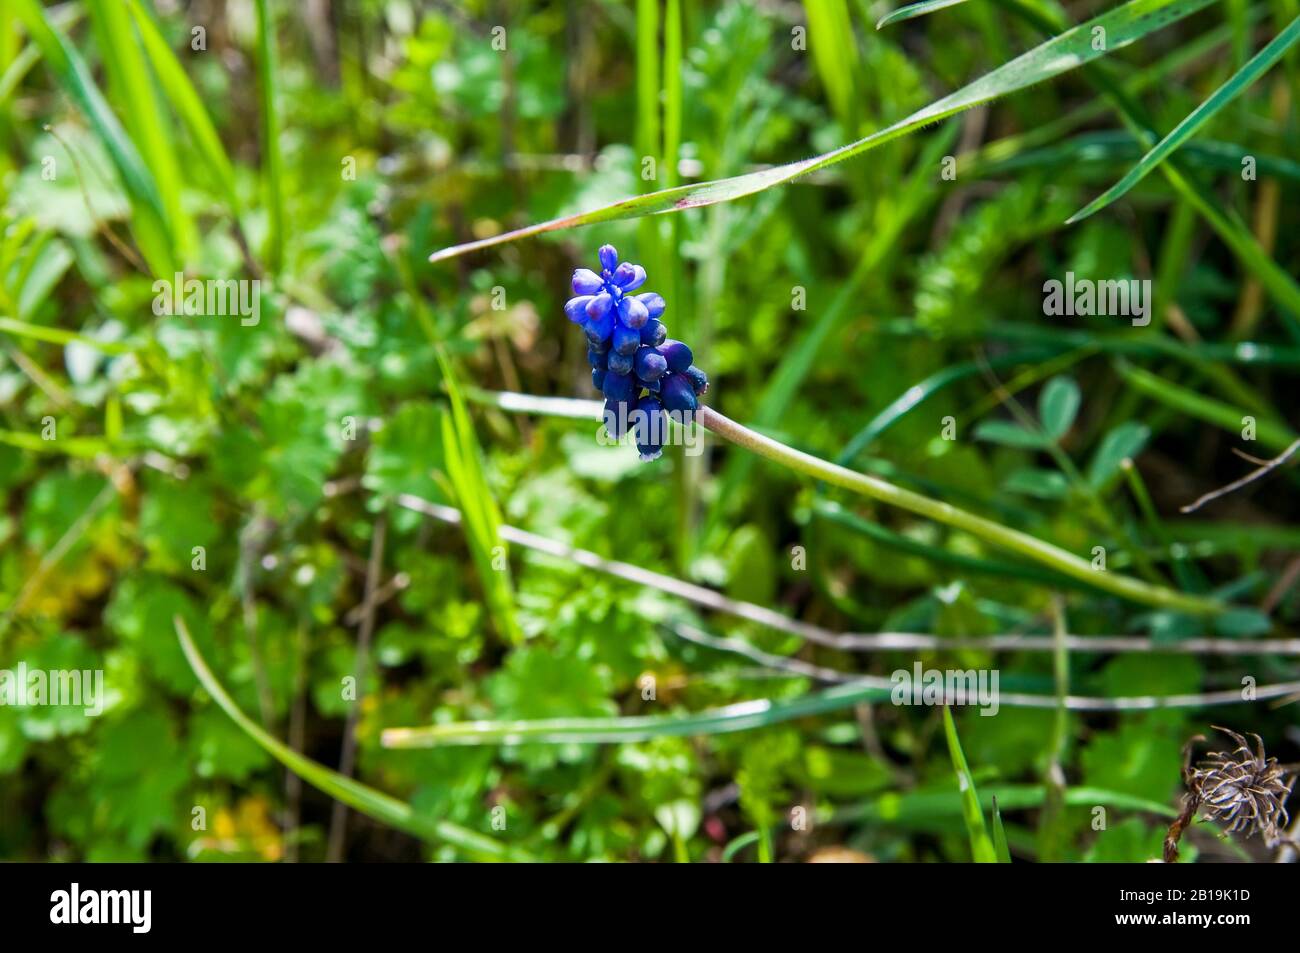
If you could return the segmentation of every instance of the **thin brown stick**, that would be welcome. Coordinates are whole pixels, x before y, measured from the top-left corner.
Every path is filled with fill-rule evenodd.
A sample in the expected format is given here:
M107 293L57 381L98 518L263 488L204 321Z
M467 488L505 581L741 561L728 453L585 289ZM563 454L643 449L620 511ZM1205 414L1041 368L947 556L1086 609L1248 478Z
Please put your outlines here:
M375 523L366 575L365 588L362 604L365 609L360 621L355 661L357 696L350 707L345 727L340 760L339 772L346 777L351 777L355 768L356 731L375 615L375 596L379 583L386 533L386 517L381 516ZM327 862L341 862L346 832L348 809L342 802L335 800L333 807L327 852Z
M1278 456L1268 461L1247 475L1221 488L1205 494L1193 502L1180 508L1181 513L1192 513L1207 503L1232 493L1262 478L1285 463L1300 450L1300 439L1298 439Z
M503 540L634 583L653 588L707 609L751 621L839 651L864 652L895 650L929 650L1054 651L1055 637L1011 634L956 639L915 632L839 633L795 619L759 605L730 598L711 589L627 563L614 560L508 525L501 525L500 534ZM1300 655L1300 639L1260 639L1242 640L1197 638L1158 643L1149 638L1124 635L1066 635L1065 646L1072 651L1108 653L1144 652L1167 652L1173 654L1238 655ZM405 493L395 500L399 506L451 524L461 524L461 515L457 509L430 502Z

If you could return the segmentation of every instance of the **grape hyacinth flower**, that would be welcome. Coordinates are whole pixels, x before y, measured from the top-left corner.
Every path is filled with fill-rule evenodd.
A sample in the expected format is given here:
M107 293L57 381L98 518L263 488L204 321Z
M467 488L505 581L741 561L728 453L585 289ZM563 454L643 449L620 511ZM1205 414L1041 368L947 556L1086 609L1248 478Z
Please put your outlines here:
M697 398L708 391L708 376L694 364L691 350L685 343L667 338L667 327L659 320L667 307L662 296L653 292L634 294L647 280L644 267L619 260L615 247L607 244L598 249L600 272L579 267L572 276L573 297L563 306L567 317L584 328L588 343L588 360L592 370L592 384L605 395L604 428L615 440L633 432L642 461L659 458L666 439L668 418L688 426L698 406Z

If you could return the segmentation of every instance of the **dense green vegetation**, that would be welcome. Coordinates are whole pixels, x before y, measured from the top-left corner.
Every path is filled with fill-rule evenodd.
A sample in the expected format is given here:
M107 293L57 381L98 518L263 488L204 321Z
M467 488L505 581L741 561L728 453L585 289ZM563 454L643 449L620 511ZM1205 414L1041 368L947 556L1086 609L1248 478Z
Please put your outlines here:
M930 2L704 0L91 2L10 1L0 13L0 671L102 672L102 706L0 703L0 859L77 860L1143 861L1156 858L1183 791L1184 743L1218 725L1261 736L1270 757L1300 761L1300 537L1294 401L1300 350L1300 1ZM564 315L571 274L607 243L646 269L670 329L710 374L708 433L650 463L602 438L583 334ZM996 678L992 703L951 707L893 692L892 674L953 669ZM1182 861L1273 859L1275 846L1199 822L1182 837ZM1186 513L1184 507L1271 460L1271 471Z

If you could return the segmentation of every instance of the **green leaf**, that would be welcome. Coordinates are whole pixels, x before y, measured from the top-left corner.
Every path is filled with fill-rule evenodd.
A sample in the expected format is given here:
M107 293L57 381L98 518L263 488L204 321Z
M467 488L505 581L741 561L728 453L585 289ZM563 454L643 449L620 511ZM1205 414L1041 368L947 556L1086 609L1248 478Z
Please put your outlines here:
M175 615L173 625L185 657L198 680L220 707L251 739L288 769L324 793L374 819L432 843L447 843L478 859L500 861L505 860L526 861L531 859L514 848L455 824L431 818L417 812L408 804L323 766L285 745L253 722L236 704L210 670L194 643L183 620Z
M121 3L90 4L88 8L112 96L125 117L127 128L156 182L171 233L177 241L177 257L181 259L193 236L193 222L182 204L182 179L172 127L161 106L153 76L148 65L151 58L144 56L131 23L131 17Z
M522 238L580 226L702 207L751 195L862 154L871 149L964 110L1052 78L1133 43L1149 33L1184 18L1209 5L1213 0L1135 0L1067 30L957 91L934 102L893 125L827 153L793 163L735 177L668 189L626 199L594 210L547 221L435 252L428 260L435 262ZM1104 49L1097 49L1092 37L1099 27L1109 39Z
M512 644L520 645L524 639L515 616L514 594L508 560L508 550L499 530L501 519L495 500L482 468L482 453L462 395L456 371L439 345L437 355L452 411L442 419L443 449L447 474L462 512L472 556L498 631Z
M966 2L966 0L922 0L924 1L907 5L896 9L877 22L877 30L893 23L919 17L939 10Z
M188 130L199 152L214 174L225 199L233 210L238 208L233 170L215 127L203 102L155 23L139 0L129 0L130 6L149 58L159 75L161 85L177 114Z
M1069 489L1069 483L1065 476L1058 471L1032 468L1018 470L1012 473L1003 484L1005 490L1041 499L1053 500L1065 498Z
M1214 619L1215 632L1223 636L1233 638L1248 638L1267 634L1272 628L1272 622L1267 614L1259 610L1246 607L1233 607Z
M1137 390L1180 412L1220 427L1229 432L1238 434L1242 431L1244 418L1257 416L1248 410L1208 397L1197 391L1175 384L1152 372L1123 360L1115 361L1115 367L1122 377ZM1269 449L1279 452L1287 448L1298 437L1286 424L1276 419L1262 417L1256 421L1256 431L1259 441Z
M1081 395L1077 384L1072 378L1062 375L1050 379L1041 392L1038 405L1041 423L1048 434L1053 440L1059 440L1066 434L1076 418L1081 401Z
M154 276L170 278L174 270L172 239L157 184L128 136L96 85L88 67L78 51L51 23L43 7L35 0L15 0L17 12L40 49L53 76L78 105L104 144L125 187L133 207L132 226Z
M1039 434L1028 430L1012 422L997 420L982 421L975 429L974 438L1006 446L1029 449L1042 449L1045 445L1045 439Z
M997 863L997 854L986 827L974 781L962 751L950 709L946 704L943 709L945 735L961 795L963 817L970 838L973 860L978 863Z
M1123 459L1136 457L1143 449L1150 437L1150 429L1144 425L1131 421L1127 421L1108 432L1094 454L1087 470L1087 480L1094 489L1104 487L1119 471Z
M817 71L834 111L846 132L854 132L857 106L855 84L859 71L859 57L846 0L805 0L804 7L809 35L808 39Z
M256 58L261 126L264 185L268 210L267 259L272 270L278 270L282 262L283 254L285 211L280 137L280 119L277 103L277 71L274 24L267 0L254 0L257 28Z
M1257 79L1275 64L1300 37L1300 17L1298 17L1158 143L1117 183L1069 219L1066 224L1072 224L1090 216L1123 196L1209 121L1221 109L1243 92Z
M999 863L1012 863L1005 831L995 794L992 799L992 820L994 848Z

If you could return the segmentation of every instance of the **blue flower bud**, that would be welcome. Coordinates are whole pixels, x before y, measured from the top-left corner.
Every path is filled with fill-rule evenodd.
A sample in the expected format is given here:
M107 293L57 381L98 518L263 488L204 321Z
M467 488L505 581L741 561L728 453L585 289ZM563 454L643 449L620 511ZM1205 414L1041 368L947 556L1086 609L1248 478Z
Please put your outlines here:
M615 439L621 439L627 432L633 404L625 400L607 400L604 407L603 420L606 432Z
M612 282L626 292L631 291L641 286L646 281L646 272L642 266L624 262L618 265L611 278Z
M564 309L566 316L572 322L580 324L584 322L586 318L586 309L594 296L588 295L580 295L570 299L565 304Z
M618 309L620 320L631 329L638 330L644 326L649 319L649 314L644 304L634 297L625 297L619 301Z
M589 269L579 268L574 271L571 284L575 295L594 295L603 288L604 282L602 277Z
M586 332L589 342L600 344L610 339L614 330L615 318L612 311L607 311L602 317L596 318L589 317L585 325Z
M589 319L600 319L611 312L614 304L613 298L609 292L603 292L594 296L587 306L586 312Z
M607 367L609 371L618 374L630 374L633 368L633 358L615 350L610 352L609 351ZM615 333L617 336L617 329Z
M633 296L638 300L646 307L650 318L658 318L663 314L666 309L666 304L663 298L660 294L653 292Z
M626 401L635 396L635 384L631 375L611 372L607 373L603 383L602 390L607 399L613 401ZM690 396L694 399L693 392Z
M604 381L607 375L607 371L603 368L592 368L592 382L594 387L598 390L602 389Z
M640 344L640 333L620 323L614 327L612 338L613 349L618 353L629 356L635 353Z
M608 355L606 349L598 349L594 347L589 347L587 353L587 357L590 366L594 369L604 369L608 366L607 361Z
M695 393L698 396L706 394L709 386L709 381L705 372L695 365L691 365L684 373L691 382Z
M683 373L693 364L693 356L690 348L682 342L670 339L665 341L657 349L666 359L669 371L676 373Z
M666 338L667 331L666 326L656 319L652 317L641 329L640 333L642 343L648 346L655 347L663 343Z
M690 380L681 374L672 373L664 376L661 380L661 396L664 407L669 411L682 412L694 412L698 405ZM609 377L606 377L606 387L608 388Z
M664 408L660 400L653 397L644 397L636 402L635 439L642 461L656 460L662 453L662 447L666 439L668 422L663 412Z
M606 244L601 246L598 252L599 261L604 271L611 273L615 270L618 264L618 253L614 246Z
M637 376L643 381L656 381L667 371L667 360L653 348L646 346L642 346L635 352L634 368Z

